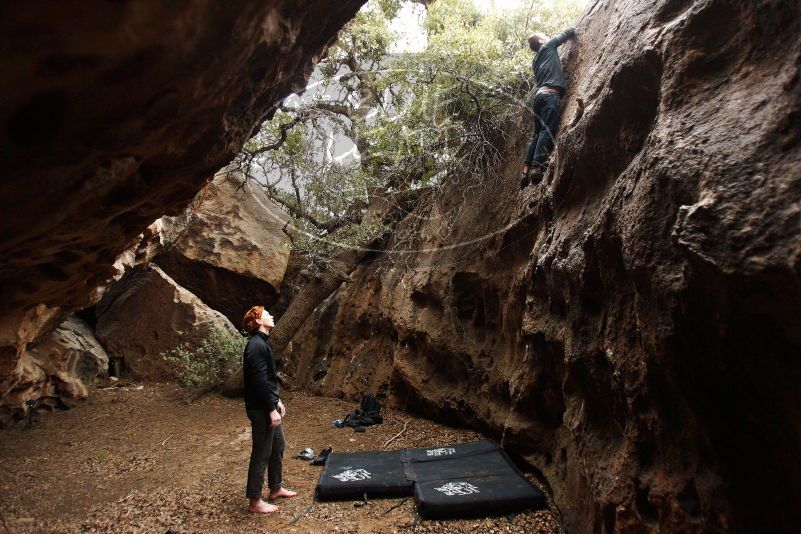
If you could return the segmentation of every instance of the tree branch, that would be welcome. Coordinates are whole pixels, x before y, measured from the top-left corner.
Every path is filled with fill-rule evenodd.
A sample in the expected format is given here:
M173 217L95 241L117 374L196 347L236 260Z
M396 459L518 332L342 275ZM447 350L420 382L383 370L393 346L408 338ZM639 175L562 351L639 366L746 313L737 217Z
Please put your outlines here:
M293 120L287 123L283 124L279 127L279 137L275 142L262 146L255 150L251 151L243 149L250 157L254 157L265 152L276 150L282 146L287 140L288 133L292 128L306 119L306 115L302 113L298 113Z
M317 109L344 116L350 119L353 114L353 109L350 107L342 104L331 102L325 102L321 101L311 103L306 107Z

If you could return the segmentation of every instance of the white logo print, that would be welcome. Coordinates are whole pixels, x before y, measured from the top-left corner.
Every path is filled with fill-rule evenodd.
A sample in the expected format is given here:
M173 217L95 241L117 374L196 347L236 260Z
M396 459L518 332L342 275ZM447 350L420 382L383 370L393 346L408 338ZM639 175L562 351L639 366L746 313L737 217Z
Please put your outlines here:
M371 478L371 473L363 469L348 469L337 475L334 475L334 477L343 482L356 481L363 480Z
M479 493L478 487L472 484L465 482L450 482L442 486L434 489L441 492L448 496L467 495L475 493Z
M453 454L456 452L454 448L439 448L437 449L427 450L425 454L429 457L436 457L440 456Z

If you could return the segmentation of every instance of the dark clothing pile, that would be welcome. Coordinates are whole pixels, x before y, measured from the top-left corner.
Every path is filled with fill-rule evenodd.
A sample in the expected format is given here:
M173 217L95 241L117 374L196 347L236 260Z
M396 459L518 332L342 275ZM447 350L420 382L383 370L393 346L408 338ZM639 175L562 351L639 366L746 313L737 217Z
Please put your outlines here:
M537 84L538 89L544 87L552 87L560 90L560 94L564 94L566 86L562 70L561 63L557 50L559 46L569 39L575 36L575 29L569 28L543 44L532 62L532 67Z
M342 420L342 426L347 426L355 429L383 423L383 418L380 412L381 408L380 402L372 395L368 394L363 396L362 400L360 404L360 408L349 414Z
M533 101L534 127L534 132L525 157L524 163L532 166L541 173L545 168L561 118L561 96L566 91L566 86L557 49L562 44L567 40L575 36L574 28L569 28L542 45L531 65L536 79L538 89ZM556 89L558 93L545 90L546 87Z
M249 339L244 350L243 359L244 387L244 397L246 410L265 410L268 414L275 409L280 399L280 390L277 375L274 355L269 343L269 336L257 330Z

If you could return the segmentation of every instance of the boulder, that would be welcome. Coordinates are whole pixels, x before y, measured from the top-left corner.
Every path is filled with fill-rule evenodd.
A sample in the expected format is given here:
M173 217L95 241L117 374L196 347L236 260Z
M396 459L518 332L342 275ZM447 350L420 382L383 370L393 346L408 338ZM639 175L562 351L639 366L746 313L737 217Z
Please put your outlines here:
M247 310L254 305L271 306L276 300L287 266L291 243L287 234L290 217L273 203L260 187L244 179L243 174L223 170L203 189L183 215L159 219L165 251L154 261L175 281L196 295L210 307L222 313L237 326Z
M75 400L87 398L88 388L97 377L107 376L109 360L106 352L97 340L88 324L76 317L70 317L37 343L26 350L19 362L14 383L9 387L10 391L0 402L0 424L6 423L13 417L20 417L27 413L26 401L33 401L35 408L69 407Z
M26 353L27 347L45 336L63 321L64 311L58 307L49 307L42 304L30 308L17 310L0 318L0 400L8 392L19 383L26 368L23 359Z
M22 417L28 412L22 400L46 399L38 402L37 406L42 406L45 401L51 405L67 398L83 398L85 391L79 380L73 388L78 392L73 395L49 396L30 386L47 384L55 376L53 372L40 373L43 368L61 369L64 365L64 350L75 351L80 346L91 347L87 352L105 373L108 367L108 360L102 347L97 343L90 325L77 317L70 316L54 331L65 315L66 310L39 305L25 312L8 315L0 319L0 346L5 344L0 359L0 404L7 416ZM110 279L103 285L96 287L91 295L87 295L86 304L93 306L115 280L119 280L125 272L138 266L147 265L161 249L160 228L158 221L133 239L127 248L116 259ZM70 369L59 375L66 378L73 374ZM87 310L94 323L94 313L91 307ZM74 381L58 378L65 384L73 384ZM69 349L58 349L62 344ZM54 361L47 362L51 354Z
M126 273L103 297L96 307L97 318L96 335L106 348L111 358L119 361L118 368L130 374L133 378L157 381L177 378L175 365L163 358L163 353L181 346L190 349L198 345L207 335L210 329L225 330L236 333L234 326L220 313L206 306L198 297L179 285L158 267L152 264L145 268L138 268Z
M30 352L40 357L47 357L46 372L49 368L48 365L62 369L68 374L78 379L86 384L90 384L95 378L107 376L109 360L106 351L99 343L89 325L75 316L69 318L52 332L45 341L38 343Z

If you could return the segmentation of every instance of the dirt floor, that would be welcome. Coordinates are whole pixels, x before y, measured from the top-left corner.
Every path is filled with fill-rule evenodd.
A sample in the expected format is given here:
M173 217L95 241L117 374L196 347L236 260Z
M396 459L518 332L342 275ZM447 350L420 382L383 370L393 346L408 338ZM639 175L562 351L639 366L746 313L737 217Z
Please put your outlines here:
M291 457L306 446L318 451L331 444L336 451L379 450L408 423L406 431L388 445L389 449L442 445L478 439L482 436L385 409L385 422L362 433L332 427L331 422L357 408L353 403L295 393L285 396L287 415L283 423L287 442L284 465L285 486L300 492L297 498L279 501L280 512L261 517L247 513L244 491L250 444L250 429L241 400L231 400L212 393L191 403L177 386L149 384L93 391L89 399L69 411L38 414L29 430L20 425L0 432L0 532L215 532L290 532L294 533L351 532L558 533L562 530L553 511L530 512L509 518L461 521L423 521L413 524L413 499L374 500L365 505L351 502L311 503L314 489L321 468Z

